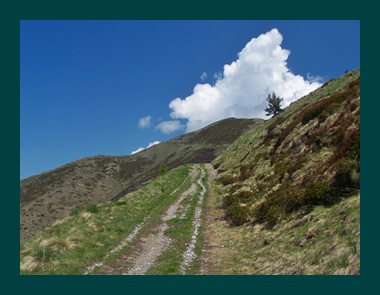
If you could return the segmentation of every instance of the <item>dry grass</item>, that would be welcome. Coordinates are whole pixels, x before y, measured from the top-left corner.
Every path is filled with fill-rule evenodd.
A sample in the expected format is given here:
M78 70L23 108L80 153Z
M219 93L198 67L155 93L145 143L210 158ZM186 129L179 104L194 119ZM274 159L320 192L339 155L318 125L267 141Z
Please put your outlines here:
M354 196L343 201L330 208L318 207L310 213L302 217L295 216L291 221L278 224L271 230L266 229L263 225L246 225L238 227L231 227L223 218L224 214L223 210L219 208L220 196L214 194L209 196L209 202L207 208L209 216L206 231L206 257L209 261L206 269L208 274L360 274L360 229L359 225L360 213L360 196Z

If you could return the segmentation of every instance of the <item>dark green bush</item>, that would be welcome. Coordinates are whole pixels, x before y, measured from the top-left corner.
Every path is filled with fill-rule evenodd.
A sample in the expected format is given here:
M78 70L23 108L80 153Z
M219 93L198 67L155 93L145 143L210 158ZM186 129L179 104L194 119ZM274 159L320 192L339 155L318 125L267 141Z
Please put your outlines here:
M70 215L76 215L80 213L80 208L78 207L76 207L72 209L70 213Z
M352 160L344 159L338 165L335 175L334 174L333 185L336 187L343 188L348 187L352 187L354 184L352 177L353 172L355 168L355 164Z
M313 206L320 205L331 205L337 202L341 195L339 189L335 188L326 182L318 181L313 183L309 186L305 190L302 203L305 205L309 205Z
M255 198L255 194L252 191L248 190L242 190L240 191L235 193L234 196L236 198L241 202L247 202Z
M227 207L226 211L226 215L227 219L232 223L230 224L237 225L235 226L241 225L249 221L249 207L247 206L242 206L238 203L232 203L231 205Z
M228 185L239 181L239 178L235 176L228 174L222 174L224 175L220 175L218 179L219 179L220 182L224 185Z
M238 200L235 195L230 194L228 194L222 197L222 199L221 208L225 209L233 204L238 202Z
M325 182L318 181L311 184L304 189L290 188L276 191L269 195L265 201L261 203L253 209L252 214L255 222L262 223L266 222L270 226L272 226L290 214L296 211L307 212L314 206L319 205L331 205L338 201L342 195L342 191L338 188L332 186Z
M86 211L92 213L96 213L100 210L99 209L96 204L90 204L86 207Z

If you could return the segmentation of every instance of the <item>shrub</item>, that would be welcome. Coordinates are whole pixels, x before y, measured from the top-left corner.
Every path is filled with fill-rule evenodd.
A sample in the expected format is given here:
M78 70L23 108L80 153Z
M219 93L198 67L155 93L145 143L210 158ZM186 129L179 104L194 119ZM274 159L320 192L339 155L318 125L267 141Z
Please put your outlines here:
M335 203L339 200L340 196L340 191L326 182L318 181L313 183L309 186L305 190L302 203L305 205L309 205L313 206L318 205L331 205Z
M304 138L303 139L304 143L309 147L313 145L317 147L317 148L321 148L324 144L325 145L323 141L326 136L327 131L328 132L327 128L323 127L319 127L306 133Z
M252 170L250 165L241 165L240 168L240 173L239 180L242 181L243 181L251 177L252 173Z
M223 196L221 206L221 208L225 209L232 205L233 204L238 202L238 198L237 200L236 196L230 194L226 194L228 195Z
M327 118L329 114L333 113L344 101L348 101L353 98L356 98L360 90L360 82L355 82L353 81L343 92L339 92L334 94L315 103L306 108L298 115L299 119L304 125L314 119L318 117L319 121L323 121Z
M158 167L159 173L159 175L163 175L164 174L168 171L169 171L169 168L166 163L162 162L161 162Z
M51 248L43 246L39 246L33 250L33 252L32 256L38 261L43 262L47 262L54 258L56 255L55 250L54 252Z
M262 223L266 222L269 227L273 226L278 222L293 212L300 210L303 214L309 212L312 207L318 205L331 205L338 201L342 194L341 190L328 184L330 183L317 181L311 184L304 189L299 189L294 187L276 191L270 194L267 199L255 207L252 212L255 222Z
M227 207L226 212L226 216L230 221L232 225L241 225L249 221L249 207L247 206L242 206L241 204L237 203L232 203L231 205Z
M76 207L72 209L70 213L71 216L76 215L80 213L80 208L78 207Z
M260 223L267 222L270 227L271 227L290 213L294 211L303 206L303 191L296 188L287 188L289 189L276 191L269 195L267 199L254 208L253 213L254 218L256 222Z
M90 204L86 207L86 211L92 213L96 213L100 210L99 209L96 204Z
M293 131L296 126L297 126L298 122L295 118L291 122L282 129L281 129L280 133L277 138L277 140L273 148L275 152L278 148L289 134Z
M239 179L236 176L228 174L224 174L219 176L219 181L224 185L228 185L233 183L238 182Z
M229 192L231 194L232 194L241 188L242 188L243 185L239 183L235 183L237 184L234 184L230 187Z
M335 173L333 181L333 185L340 188L350 187L354 185L354 183L352 177L353 171L355 168L355 163L351 160L343 159L339 164Z
M323 112L325 108L325 104L321 101L310 106L304 110L301 114L302 118L301 119L302 124L304 125L311 121L312 120L317 117Z
M330 165L341 159L346 157L352 160L359 162L360 158L360 126L357 128L348 128L350 129L344 128L349 124L342 124L339 130L334 142L336 146L334 153L330 160Z
M251 200L255 197L255 193L249 190L242 190L234 194L235 197L239 199L239 201L246 202L247 202Z

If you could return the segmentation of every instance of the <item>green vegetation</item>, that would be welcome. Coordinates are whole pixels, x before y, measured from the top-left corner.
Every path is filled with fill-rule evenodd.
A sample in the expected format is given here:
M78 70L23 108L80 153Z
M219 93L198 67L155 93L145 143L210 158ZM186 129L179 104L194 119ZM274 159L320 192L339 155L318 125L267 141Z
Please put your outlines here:
M236 227L226 226L224 222L217 217L223 214L222 209L218 209L211 213L212 227L212 243L219 246L211 249L210 259L213 263L210 273L215 274L354 274L360 274L360 195L345 198L340 202L331 206L317 206L310 212L302 216L293 214L291 219L277 223L274 227L270 228L260 224ZM214 201L214 205L220 202L220 193Z
M85 211L87 205L105 202L111 199L116 200L139 188L158 176L163 174L169 170L190 163L209 163L237 138L248 130L262 123L262 119L242 119L228 118L197 131L185 134L154 146L137 154L125 156L99 156L86 158L68 164L53 170L21 181L21 202L20 221L21 241L27 240L34 234L52 224L55 220L63 218L71 214L72 208L78 207Z
M90 204L86 207L86 211L91 213L95 213L99 212L99 209L96 204Z
M245 206L246 205L234 202L231 205L227 206L226 211L226 217L230 220L233 225L241 225L245 223L249 220L249 207Z
M354 193L360 188L360 71L355 71L345 75L338 79L325 83L324 86L294 103L274 117L239 138L213 162L219 173L219 182L225 190L222 206L225 210L225 217L234 225L240 225L249 222L264 223L270 228L282 220L291 218L292 213L307 214L316 206L322 205L329 206Z
M70 215L76 215L80 213L80 208L76 207L72 209L70 213Z
M145 217L151 216L152 221L159 217L170 203L178 197L179 189L175 194L171 193L182 185L189 172L190 167L186 165L172 170L135 192L129 194L115 202L107 203L97 206L97 213L89 212L78 213L59 221L22 244L20 267L22 274L52 274L56 273L63 274L78 274L83 273L86 266L102 258L138 225L142 223ZM165 192L161 192L161 185L165 184Z
M57 221L21 245L21 273L26 274L82 274L89 265L102 261L91 273L121 273L129 271L132 263L140 265L151 274L207 273L302 274L358 274L360 270L360 70L327 82L319 89L292 104L281 112L278 108L270 120L260 124L256 122L253 128L238 138L212 162L219 175L207 190L201 212L199 206L200 186L194 183L200 178L192 179L190 167L205 170L205 165L189 165L170 170L184 161L199 163L214 158L216 150L209 141L224 144L220 122L198 131L184 135L139 154L126 164L118 160L117 169L105 168L106 172L121 179L140 178L133 186L115 196L114 201L101 204L84 202L77 206L69 206L70 215ZM192 245L195 217L202 212L202 221L191 261L184 270L180 268L188 245ZM146 164L146 155L153 170L142 180L140 173L131 173ZM243 127L229 119L222 124L242 131ZM138 227L138 238L126 244L122 243ZM50 203L47 210L61 212L59 208ZM206 174L202 180L205 185L213 174ZM121 244L124 250L111 251ZM160 176L149 183L154 174ZM273 94L268 99L280 99ZM191 194L181 196L188 189Z
M271 115L275 116L281 112L282 111L281 104L283 100L282 98L276 96L276 95L273 91L272 95L269 94L267 98L268 106L265 110L267 116Z
M180 267L183 260L183 255L186 250L187 245L191 242L194 226L193 222L201 188L198 186L197 190L193 194L186 198L184 200L181 204L182 211L176 216L177 217L167 222L171 226L165 233L171 238L172 243L162 256L158 260L152 268L148 272L148 274L180 274ZM185 273L199 273L201 262L201 258L204 236L203 223L202 223L194 250L195 258L187 268L186 267ZM204 209L207 197L207 193L206 191L205 199L202 204L202 209ZM202 180L205 185L208 180L207 175ZM204 219L204 210L202 210L202 219Z
M48 262L56 256L56 252L52 249L48 247L42 246L37 246L33 251L32 256L39 262Z

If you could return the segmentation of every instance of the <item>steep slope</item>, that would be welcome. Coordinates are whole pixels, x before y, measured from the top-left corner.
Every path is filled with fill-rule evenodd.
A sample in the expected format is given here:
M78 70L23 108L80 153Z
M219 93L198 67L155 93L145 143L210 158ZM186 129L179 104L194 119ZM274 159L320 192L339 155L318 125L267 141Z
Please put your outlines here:
M235 119L231 118L223 120L197 131L189 133L152 147L136 154L128 156L98 156L82 159L45 173L22 180L20 184L21 201L20 212L20 235L23 240L58 219L68 216L70 212L78 208L83 209L90 204L111 200L116 200L127 193L135 190L155 177L161 172L188 163L210 162L238 137L246 131L260 124L263 120L249 119Z
M360 190L360 71L356 70L337 79L326 82L322 87L291 105L278 115L240 137L213 162L219 173L219 183L215 188L219 205L223 210L224 222L215 217L210 226L218 229L208 234L216 244L233 243L239 245L238 250L244 257L235 252L227 259L228 254L220 252L217 256L221 255L231 262L229 266L218 264L223 268L237 268L237 272L270 273L360 273L360 254L358 250L360 246L359 200ZM232 226L246 225L240 229Z

